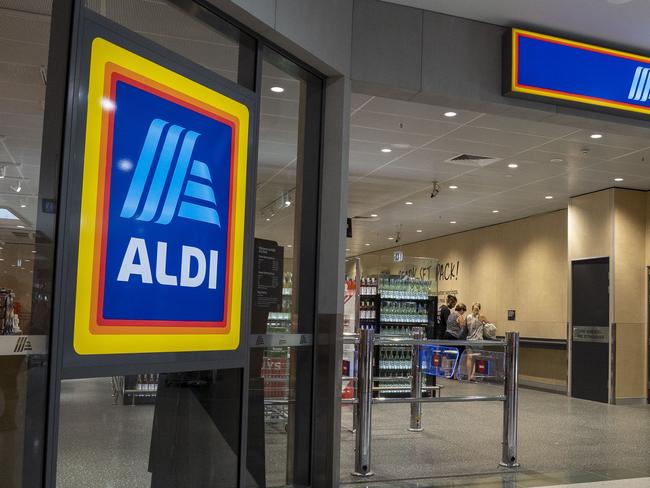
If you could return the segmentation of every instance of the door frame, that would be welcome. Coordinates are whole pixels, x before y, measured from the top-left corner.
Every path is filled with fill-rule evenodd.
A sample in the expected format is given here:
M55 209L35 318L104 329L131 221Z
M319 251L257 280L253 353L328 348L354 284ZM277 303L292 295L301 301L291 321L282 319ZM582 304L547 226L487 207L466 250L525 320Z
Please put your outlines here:
M337 207L345 190L342 167L347 160L345 153L348 122L345 117L349 96L349 80L342 83L340 78L327 80L325 76L262 36L232 18L205 0L167 0L201 21L207 16L236 28L253 39L253 55L240 56L240 84L248 85L259 106L261 95L261 56L266 49L285 57L305 71L311 78L312 100L309 117L309 136L304 139L314 171L309 171L310 187L315 189L301 209L303 216L313 221L312 232L303 233L301 251L313 253L313 283L305 282L313 297L310 306L301 311L301 316L310 317L313 324L313 352L311 422L309 456L301 458L301 472L307 470L314 486L331 486L333 472L338 482L338 436L328 435L336 426L340 380L340 348L336 340L342 321L342 314L328 302L332 290L342 288L342 261L345 236L340 216L345 214L345 207ZM76 63L75 44L78 38L84 8L82 0L53 0L51 34L48 62L48 82L45 110L46 115L56 119L56 123L47 125L43 144L57 168L60 190L65 193L66 183L61 170L68 157ZM43 486L54 487L56 483L58 428L63 337L55 325L61 321L57 301L62 300L62 240L66 208L60 205L56 226L58 230L55 254L54 278L51 322L50 357L43 464ZM246 478L246 427L249 367L247 358L244 368L242 390L242 423L240 453L240 485L244 486ZM259 135L259 115L251 124L255 145L250 161L257 167L257 143ZM323 252L324 233L330 240L338 236L338 246ZM325 350L331 361L319 363ZM249 334L249 324L243 323L242 334ZM326 149L321 142L326 137L331 145ZM339 94L343 103L332 103ZM253 70L242 75L242 67ZM252 233L247 246L252 250ZM324 158L331 164L324 169ZM324 116L326 107L330 117ZM249 300L243 299L244 308Z

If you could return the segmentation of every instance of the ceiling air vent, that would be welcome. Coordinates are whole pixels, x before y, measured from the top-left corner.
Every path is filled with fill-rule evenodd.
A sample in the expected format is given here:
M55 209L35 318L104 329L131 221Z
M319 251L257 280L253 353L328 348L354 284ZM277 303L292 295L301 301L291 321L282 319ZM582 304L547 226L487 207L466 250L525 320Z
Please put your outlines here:
M15 237L24 239L29 238L29 234L28 232L12 231L12 233Z
M495 158L487 156L474 155L470 154L461 154L444 161L447 163L465 166L474 167L483 167L488 166L496 162L501 160L501 158Z

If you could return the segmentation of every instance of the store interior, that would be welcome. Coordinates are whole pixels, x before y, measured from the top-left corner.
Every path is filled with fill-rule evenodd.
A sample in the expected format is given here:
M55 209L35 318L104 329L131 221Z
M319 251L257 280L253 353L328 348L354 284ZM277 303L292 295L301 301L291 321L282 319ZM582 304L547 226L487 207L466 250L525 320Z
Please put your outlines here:
M527 108L504 108L483 112L391 99L362 94L352 94L348 211L352 233L346 245L348 280L354 280L358 272L351 263L359 262L361 278L382 280L382 276L428 277L440 305L452 294L467 306L480 301L482 314L495 325L499 337L512 330L520 333L520 463L517 481L537 485L648 476L647 464L641 457L621 455L627 445L645 445L645 441L636 437L638 426L647 421L647 325L646 296L650 170L650 131L633 123L619 123L597 116L564 115ZM501 444L501 407L495 404L423 404L423 433L410 433L408 405L379 405L373 409L373 481L431 479L432 486L445 486L462 474L490 474L498 484L513 479L496 468ZM618 323L615 398L610 405L570 397L569 323L571 319L571 259L610 255L613 262L612 314ZM503 391L502 381L470 381L437 377L441 396L474 395ZM352 406L343 405L341 480L354 484L354 443ZM345 310L348 331L355 327L354 305ZM463 477L463 487L486 481ZM375 395L383 395L380 380L375 380ZM380 285L382 316L386 305ZM402 394L411 395L408 380Z
M650 262L650 129L637 123L568 111L560 114L535 108L490 106L484 111L411 102L354 92L351 103L348 204L352 235L345 243L348 263L359 257L362 276L409 275L427 282L427 299L457 295L467 306L478 300L486 317L496 325L498 336L513 329L521 333L520 481L545 483L591 481L649 475L646 452L650 449L647 398L647 267ZM49 31L49 4L24 13L19 2L4 2L0 23L5 48L0 61L0 114L0 147L0 289L11 290L12 333L40 334L30 328L34 261L38 259L35 231ZM124 486L149 486L148 464L158 377L144 370L140 375L62 381L57 479L62 488L120 486L115 480L128 480ZM499 483L509 476L497 469L501 438L501 406L488 403L424 405L422 433L408 432L408 406L388 405L375 409L373 424L375 481L434 479L469 487L475 482L458 476L480 474ZM301 81L269 61L263 63L255 238L270 241L281 256L281 300L257 327L269 334L297 331L295 284L300 279L294 256L299 240L296 213L299 168ZM570 260L575 257L610 255L618 249L615 304L625 331L617 345L620 350L614 405L568 397L569 382L568 329L570 318ZM92 2L88 6L146 37L234 81L238 53L232 40L179 13L165 2ZM254 369L257 392L264 398L263 471L266 486L285 486L289 471L291 423L299 413L289 406L296 394L296 348L262 348ZM14 450L23 437L26 360L3 355L0 382L15 394L2 412L2 422L16 422L1 449L3 459L19 459ZM341 425L341 480L353 484L354 446L351 406L343 405ZM502 390L502 384L438 378L441 395L472 394ZM22 467L18 460L0 473L10 486L19 486ZM404 383L383 385L387 391L404 389ZM359 326L346 317L346 330L353 332ZM401 251L405 261L395 262L394 251ZM596 249L596 243L607 243L608 249ZM352 279L353 265L345 265ZM393 357L408 362L407 355Z

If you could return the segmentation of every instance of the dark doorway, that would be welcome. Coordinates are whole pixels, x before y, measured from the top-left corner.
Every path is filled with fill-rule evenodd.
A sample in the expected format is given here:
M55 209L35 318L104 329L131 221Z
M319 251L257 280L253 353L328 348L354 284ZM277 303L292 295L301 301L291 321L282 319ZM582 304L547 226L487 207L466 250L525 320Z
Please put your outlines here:
M571 390L572 397L608 403L609 353L609 258L572 261L572 344L571 367Z

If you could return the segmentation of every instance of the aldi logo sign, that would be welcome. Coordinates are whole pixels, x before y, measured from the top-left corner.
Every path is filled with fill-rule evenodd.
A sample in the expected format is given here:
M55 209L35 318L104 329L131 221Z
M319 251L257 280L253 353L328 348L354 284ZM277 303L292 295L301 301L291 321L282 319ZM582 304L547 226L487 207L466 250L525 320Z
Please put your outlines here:
M506 60L507 75L504 80L504 93L509 94L537 97L591 106L650 116L650 57L519 29L512 29L507 41Z
M248 129L248 108L239 102L98 37L92 43L86 131L74 333L74 349L79 354L101 354L223 350L238 348L240 308Z

